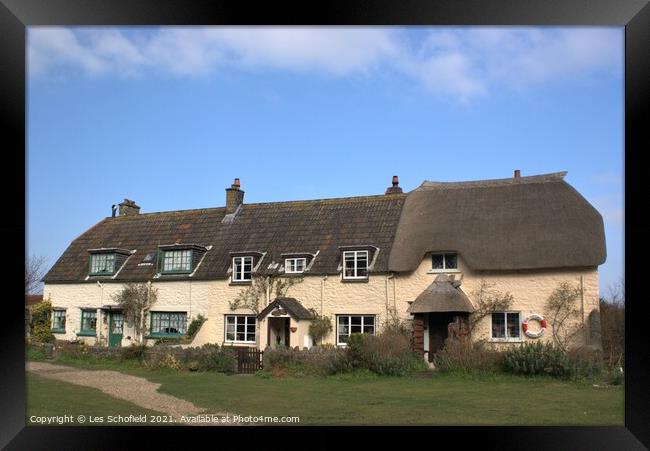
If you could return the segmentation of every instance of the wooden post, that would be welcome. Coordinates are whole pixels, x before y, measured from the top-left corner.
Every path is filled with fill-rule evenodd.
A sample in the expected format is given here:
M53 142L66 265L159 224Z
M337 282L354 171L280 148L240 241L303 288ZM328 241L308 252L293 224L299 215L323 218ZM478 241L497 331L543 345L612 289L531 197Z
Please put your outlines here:
M423 320L422 315L416 314L413 323L413 333L414 351L424 356L424 333Z

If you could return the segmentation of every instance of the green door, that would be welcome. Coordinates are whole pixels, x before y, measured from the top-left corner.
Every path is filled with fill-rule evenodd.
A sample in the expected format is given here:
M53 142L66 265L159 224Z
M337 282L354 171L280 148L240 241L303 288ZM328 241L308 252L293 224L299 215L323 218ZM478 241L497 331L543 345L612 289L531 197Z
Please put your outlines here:
M109 322L109 347L120 347L123 335L123 314L119 313L111 312Z

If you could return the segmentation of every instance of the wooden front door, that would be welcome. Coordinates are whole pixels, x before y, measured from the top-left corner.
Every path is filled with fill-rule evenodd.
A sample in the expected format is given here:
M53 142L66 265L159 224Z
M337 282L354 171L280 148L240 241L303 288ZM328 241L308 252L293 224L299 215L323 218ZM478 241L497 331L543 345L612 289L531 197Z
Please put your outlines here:
M109 312L109 347L120 347L123 335L123 330L124 318L122 312Z
M444 347L445 341L448 335L448 324L453 321L453 315L450 313L430 313L429 316L428 326L429 344L429 361L432 361L434 354Z

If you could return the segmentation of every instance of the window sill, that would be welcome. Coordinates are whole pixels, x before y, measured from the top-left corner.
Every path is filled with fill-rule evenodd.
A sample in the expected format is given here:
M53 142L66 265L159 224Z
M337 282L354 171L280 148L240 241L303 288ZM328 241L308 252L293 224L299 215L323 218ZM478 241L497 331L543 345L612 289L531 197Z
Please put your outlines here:
M252 285L252 280L247 280L249 281L244 280L246 281L232 281L228 284L231 286L241 286Z
M172 275L185 275L190 274L193 272L190 270L188 271L175 271L161 272L160 274L161 276Z
M493 338L488 341L488 342L493 343L522 343L524 340L520 338L512 339L497 339Z
M343 283L367 283L369 282L369 278L351 279L342 278L341 281Z
M111 272L113 273L89 273L88 276L91 277L110 277L115 275L115 272Z
M184 334L150 334L144 337L145 339L149 339L170 338L177 338L179 339L184 338L187 336Z
M241 341L224 341L224 346L234 346L241 345L252 346L256 345L256 341L245 341L247 342Z
M77 332L76 335L79 336L96 337L96 332Z
M445 274L447 273L452 274L456 274L461 273L461 271L457 269L437 269L433 270L433 269L426 272L429 274Z
M51 329L51 332L54 334L64 334L67 332L63 329Z

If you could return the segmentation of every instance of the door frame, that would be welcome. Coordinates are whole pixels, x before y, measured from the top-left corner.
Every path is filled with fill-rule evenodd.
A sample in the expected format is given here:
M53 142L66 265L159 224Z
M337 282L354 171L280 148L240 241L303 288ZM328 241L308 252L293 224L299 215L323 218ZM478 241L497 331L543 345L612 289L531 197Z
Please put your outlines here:
M290 339L291 333L290 329L291 323L291 316L270 316L267 320L267 345L271 347L275 347L276 343L271 343L271 333L272 323L277 323L277 320L283 320L283 326L280 328L283 329L284 337L284 345L290 348Z

